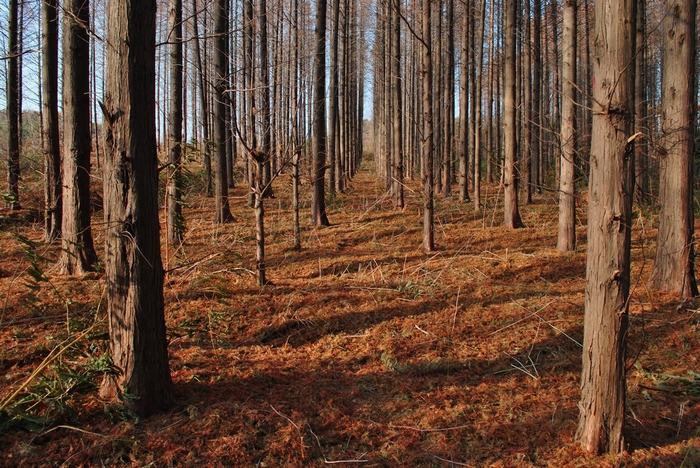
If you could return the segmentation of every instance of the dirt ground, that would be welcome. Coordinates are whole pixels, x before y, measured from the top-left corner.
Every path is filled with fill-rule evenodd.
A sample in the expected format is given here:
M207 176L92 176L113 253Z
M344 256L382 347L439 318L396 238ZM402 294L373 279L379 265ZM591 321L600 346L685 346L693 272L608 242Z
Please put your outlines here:
M652 266L656 231L652 210L635 210L628 366L627 453L620 456L590 457L576 444L585 276L585 203L578 207L578 252L567 254L556 252L557 199L552 191L536 195L534 204L520 206L526 229L503 229L500 188L485 184L485 208L477 214L471 205L437 197L436 253L422 252L419 183L407 184L407 209L397 213L372 174L364 169L345 192L329 199L328 213L332 227L316 229L308 225L309 186L302 187L302 249L294 251L288 175L275 182L276 197L266 203L268 286L257 287L253 273L255 242L252 210L245 206L247 191L242 185L231 191L233 224L213 224L213 203L191 186L184 212L188 229L184 246L176 250L163 246L162 257L167 271L165 293L171 371L178 403L167 413L139 421L117 403L99 400L97 393L107 343L103 273L92 273L79 278L58 275L55 263L60 246L41 243L42 225L33 211L0 213L0 401L8 403L0 417L0 463L7 466L182 466L299 467L332 465L365 467L462 466L700 466L700 367L699 304L649 291L645 285ZM93 226L98 252L102 256L101 211L96 210ZM41 187L28 185L38 210Z

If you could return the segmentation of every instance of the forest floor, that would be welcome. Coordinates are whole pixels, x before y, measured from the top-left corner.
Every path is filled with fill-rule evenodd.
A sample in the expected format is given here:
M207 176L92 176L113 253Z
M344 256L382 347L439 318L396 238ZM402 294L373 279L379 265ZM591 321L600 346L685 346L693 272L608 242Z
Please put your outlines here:
M635 210L628 360L627 452L619 456L588 457L576 444L585 277L585 203L578 207L578 252L565 254L555 251L558 203L554 191L536 195L534 204L520 206L526 229L509 230L502 228L502 194L496 185L484 185L485 205L481 212L453 199L437 198L436 253L422 252L420 200L417 184L408 183L406 210L397 213L372 173L361 171L346 192L330 200L327 213L333 226L316 229L302 223L302 250L294 250L287 175L276 181L277 198L267 201L267 273L272 285L257 287L253 273L255 242L252 210L245 206L247 190L240 186L230 191L234 224L213 225L213 201L192 190L184 211L188 228L184 246L176 251L163 246L162 257L167 272L165 296L171 371L178 403L169 412L139 421L117 404L100 400L96 391L107 345L103 273L75 278L58 275L55 263L59 247L41 243L42 227L36 216L2 211L0 217L0 400L9 403L0 417L0 464L11 466L333 466L464 466L700 466L700 337L698 304L648 291L645 285L652 266L656 231L652 210ZM98 253L102 256L102 212L96 211L93 224ZM25 189L39 201L42 189L37 185ZM303 198L302 220L308 219L308 198ZM29 385L21 385L37 370Z

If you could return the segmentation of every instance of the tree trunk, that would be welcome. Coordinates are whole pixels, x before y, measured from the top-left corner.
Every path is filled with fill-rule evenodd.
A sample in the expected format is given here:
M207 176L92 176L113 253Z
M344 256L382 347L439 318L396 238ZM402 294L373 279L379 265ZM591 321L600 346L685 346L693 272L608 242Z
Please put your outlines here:
M313 123L314 135L313 168L313 186L311 211L313 224L317 226L326 226L330 225L326 212L325 199L326 144L326 95L325 91L326 79L325 65L326 61L326 0L316 0L315 50L314 67L314 119Z
M485 30L486 1L482 0L481 4L480 23L480 30L474 54L478 78L475 84L476 85L475 100L476 109L474 121L474 179L473 183L474 191L474 208L477 213L481 208L481 156L482 152L481 133L482 112L481 99L482 101L483 69L483 46Z
M336 191L340 191L338 186L339 170L339 162L340 158L337 152L339 136L339 99L338 95L339 79L339 31L340 5L339 0L332 0L331 38L330 69L330 92L328 134L328 152L329 174L329 190L333 195Z
M517 129L516 108L517 104L515 99L516 89L516 11L516 0L506 0L505 23L505 31L506 37L505 48L504 93L504 110L505 156L504 179L505 190L504 197L505 206L504 217L504 223L507 228L519 228L524 227L519 211L518 202L516 164L517 145L516 134Z
M432 90L433 72L431 52L431 39L432 35L431 24L431 0L422 0L422 27L421 80L423 107L423 133L421 139L421 151L423 170L423 200L424 204L423 223L423 240L422 247L427 253L435 250L434 239L434 182L433 149L433 94Z
M666 0L667 14L664 19L663 69L661 90L662 94L662 126L661 147L659 153L660 185L659 201L660 205L656 258L651 284L653 288L678 293L683 298L692 297L698 294L693 264L693 208L692 197L693 159L695 152L696 99L695 76L696 0Z
M64 126L63 181L62 255L59 263L64 274L80 274L92 270L97 260L91 231L90 182L90 165L91 145L90 112L89 28L90 24L89 4L87 0L69 0L64 3L63 53L63 122Z
M62 230L62 188L58 106L58 0L43 0L42 5L42 79L43 105L42 116L44 165L45 171L44 179L45 187L45 228L44 237L45 241L50 242L60 238Z
M20 89L19 70L20 66L19 35L19 9L18 0L10 0L9 9L9 27L8 31L9 39L9 56L7 72L7 103L8 125L8 171L9 207L13 210L22 209L19 200L20 156Z
M471 0L466 0L463 13L462 38L462 64L460 74L460 139L459 162L458 170L459 196L460 201L469 201L468 187L469 169L468 163L469 159L469 125L468 121L469 109L469 100L468 96L469 84L469 65L468 61L469 51L469 38L470 6Z
M633 128L634 100L634 30L636 0L596 0L596 17L607 21L596 21L594 72L594 101L591 153L591 173L589 189L587 266L586 279L582 384L579 424L576 437L586 451L594 454L622 452L625 448L623 435L626 393L625 374L625 357L628 322L628 300L630 284L630 253L633 193L634 189L634 149L630 139Z
M646 0L638 0L637 11L636 36L637 54L635 58L635 134L641 133L641 138L635 139L635 202L640 203L645 202L648 196L647 155L649 130L646 126L647 110L648 103L647 99L646 64L645 56L647 47L645 43L646 39Z
M182 0L170 0L170 27L172 32L170 38L170 107L169 130L170 148L168 161L167 208L167 240L172 246L182 243L184 231L184 220L182 216L182 175L181 160L183 143L182 138L183 106L183 53Z
M209 130L210 113L205 83L206 70L202 60L201 46L200 42L198 20L198 11L197 0L192 0L193 16L192 21L194 36L194 41L198 72L197 75L201 106L201 128L203 135L204 151L203 160L205 172L205 191L207 197L211 197L213 193L212 186L211 156L211 144Z
M234 221L230 210L228 196L228 179L226 171L227 105L226 93L229 87L228 68L228 0L217 0L214 10L215 31L214 48L215 63L214 106L214 145L216 149L215 168L215 223L226 223Z
M268 39L268 27L267 0L260 0L260 46L261 80L261 101L260 105L262 124L262 149L265 159L262 164L263 177L262 181L263 185L263 198L269 197L273 197L273 192L271 187L272 179L271 167L272 151L271 137L272 139L271 116L270 75L269 64Z
M576 123L575 119L577 50L577 0L565 0L564 6L563 33L562 47L563 51L562 74L562 101L561 147L559 198L559 214L557 250L564 252L576 250L575 215L575 185Z
M155 0L110 0L108 6L109 17L105 101L104 107L107 130L105 140L106 156L104 176L105 258L111 357L121 373L106 379L103 384L103 395L112 397L122 392L126 406L141 416L167 409L173 401L172 383L169 371L163 295L163 269L161 265L157 193L158 181L155 133Z
M393 117L393 173L392 183L395 207L402 211L404 207L404 189L403 126L402 103L401 51L400 20L401 11L400 8L400 2L396 0L393 7L395 11L392 17L392 23L391 28L393 37L392 40L392 69L393 73L392 80L393 84L392 88L394 112Z

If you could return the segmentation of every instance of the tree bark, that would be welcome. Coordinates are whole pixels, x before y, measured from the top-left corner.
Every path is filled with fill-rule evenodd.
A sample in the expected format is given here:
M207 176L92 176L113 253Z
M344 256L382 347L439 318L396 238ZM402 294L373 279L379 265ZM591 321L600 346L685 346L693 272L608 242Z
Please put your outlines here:
M313 224L317 226L326 226L330 225L326 212L325 199L326 144L326 95L325 91L326 77L325 67L326 61L326 0L316 0L315 50L314 67L314 119L313 123L314 135L313 168L313 184L311 214Z
M155 0L110 0L108 6L109 14L106 83L104 110L107 129L105 139L106 156L104 176L105 258L111 354L114 363L121 371L120 375L107 378L103 384L103 396L113 396L122 393L127 406L142 417L168 408L173 401L172 383L169 371L163 296L163 269L161 264L157 193L158 181L155 133Z
M634 31L636 0L596 0L596 18L607 19L596 22L595 37L593 120L591 152L591 173L589 189L588 234L582 379L579 424L576 437L587 452L598 454L606 452L619 453L625 449L623 433L625 417L625 357L628 322L628 300L630 284L630 252L634 179L634 149L630 139L633 128L634 102Z
M214 145L216 149L215 168L215 223L226 223L234 221L230 210L228 196L228 179L226 171L227 105L226 93L229 87L228 66L228 0L217 0L214 10L215 30L214 50L215 62L214 131Z
M58 94L58 0L43 0L42 5L42 81L43 103L42 116L44 165L45 173L44 177L45 189L45 224L44 239L48 242L60 239L62 230L62 194L61 159L59 133Z
M392 79L392 91L394 104L393 115L393 174L392 183L395 207L402 211L404 207L404 185L403 126L402 103L401 50L400 20L401 10L400 0L393 0L395 12L392 18L391 30L393 35L391 56L393 61L392 70L393 74Z
M20 103L20 81L19 76L20 70L19 29L19 9L18 0L10 0L9 9L9 20L8 37L9 45L8 49L9 56L7 72L7 103L8 125L8 171L9 207L13 210L21 209L19 198L20 160L20 116L21 112Z
M433 137L433 94L432 90L433 72L431 46L432 29L431 24L431 0L422 0L422 17L421 80L423 107L423 133L421 139L421 151L423 170L423 212L423 240L422 247L427 252L434 251L434 192Z
M576 250L575 215L575 185L576 123L575 119L577 50L577 0L565 0L564 7L562 53L563 51L562 88L561 155L560 164L559 213L557 250L564 252Z
M516 89L516 11L516 0L506 0L505 23L505 32L506 36L505 49L504 92L504 112L505 154L504 183L505 187L504 196L505 207L504 214L504 223L507 228L520 228L524 227L519 211L518 202L516 165L517 145L516 135L517 129L516 108L517 104L515 99Z
M184 231L184 219L182 215L182 175L181 160L183 143L182 138L183 106L183 51L182 0L170 0L170 26L171 30L170 41L170 109L169 130L170 148L168 160L167 209L167 240L172 246L182 243Z
M693 158L695 154L696 99L695 76L696 0L667 0L664 22L662 93L662 126L661 147L659 152L660 188L659 200L660 205L656 260L652 276L651 286L655 289L676 292L683 298L697 296L698 290L694 272L692 180L693 176Z
M64 4L63 59L63 122L64 126L63 181L62 255L59 263L64 274L80 274L92 270L97 259L91 231L90 182L90 157L91 153L90 104L89 36L90 18L88 0L67 0Z

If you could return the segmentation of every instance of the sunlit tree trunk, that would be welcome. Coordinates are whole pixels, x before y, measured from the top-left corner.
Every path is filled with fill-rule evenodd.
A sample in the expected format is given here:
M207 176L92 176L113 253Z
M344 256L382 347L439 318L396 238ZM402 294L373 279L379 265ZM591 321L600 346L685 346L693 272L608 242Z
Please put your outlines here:
M651 284L653 288L678 293L682 297L692 297L698 294L694 271L692 182L693 178L693 158L695 154L695 136L697 96L695 76L696 0L666 0L666 14L664 18L663 67L661 90L662 94L662 133L659 153L660 187L659 201L660 205L656 259Z
M107 128L105 139L106 156L104 170L105 259L111 358L122 373L105 379L101 393L108 397L123 393L125 405L142 417L170 407L174 399L169 369L163 298L163 268L161 262L157 195L158 181L155 133L155 0L109 0L109 15L106 82L104 110Z
M326 226L330 224L326 214L325 197L326 142L326 95L325 91L326 81L325 67L326 63L326 0L316 0L315 52L314 67L314 120L313 124L314 134L313 169L313 184L311 214L313 224L317 226Z
M433 72L431 44L432 31L431 26L431 0L422 0L422 11L421 15L422 35L421 62L421 82L423 106L422 113L423 133L421 137L421 147L423 171L423 241L422 245L424 250L428 252L435 250L434 239L434 190L433 125L433 94L432 90Z
M625 418L626 382L625 356L628 325L628 302L630 283L630 254L634 176L634 146L631 140L633 128L634 102L635 0L596 0L595 9L596 18L606 18L596 22L595 32L593 118L588 209L588 233L582 379L579 424L576 436L585 451L596 454L621 452L625 449L623 433Z
M565 252L575 250L576 246L575 217L575 185L576 125L575 117L577 50L577 0L565 0L564 7L562 51L563 55L562 67L562 102L561 145L559 198L559 214L557 250Z
M393 0L393 7L395 11L392 17L391 31L393 36L392 41L392 91L393 103L394 107L393 112L393 146L392 150L393 158L393 174L392 183L395 208L400 209L404 209L404 176L403 145L402 86L401 67L400 0Z
M504 120L505 150L504 183L505 187L504 200L505 204L504 223L507 228L519 228L524 227L519 211L518 202L516 164L517 145L516 136L517 131L516 106L516 64L517 60L516 53L516 0L506 0L505 15L505 33L506 37L505 48L504 93Z

